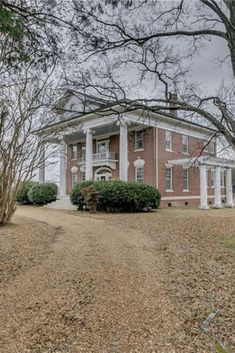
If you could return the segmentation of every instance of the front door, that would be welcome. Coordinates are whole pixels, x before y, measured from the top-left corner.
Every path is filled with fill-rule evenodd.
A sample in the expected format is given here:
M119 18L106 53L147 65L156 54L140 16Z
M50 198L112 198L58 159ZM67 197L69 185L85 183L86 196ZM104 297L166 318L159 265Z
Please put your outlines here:
M95 179L99 181L104 181L111 180L112 178L112 172L110 170L102 169L104 170L100 170L96 173L95 174Z

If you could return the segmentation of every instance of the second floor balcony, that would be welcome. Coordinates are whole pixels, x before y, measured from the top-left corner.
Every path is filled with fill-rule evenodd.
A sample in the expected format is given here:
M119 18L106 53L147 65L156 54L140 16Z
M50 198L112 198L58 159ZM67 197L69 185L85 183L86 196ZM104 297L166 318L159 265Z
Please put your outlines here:
M92 155L93 166L108 166L113 169L116 169L116 163L118 162L116 153L114 152L103 152L101 153L96 153ZM80 164L82 165L86 163L86 158L84 155L80 160Z

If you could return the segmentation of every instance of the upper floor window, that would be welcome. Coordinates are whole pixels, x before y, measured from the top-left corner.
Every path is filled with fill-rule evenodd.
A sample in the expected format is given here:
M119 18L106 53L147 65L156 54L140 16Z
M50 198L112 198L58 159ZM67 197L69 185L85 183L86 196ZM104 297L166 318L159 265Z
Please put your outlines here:
M144 179L144 168L142 167L136 167L136 182L138 182L143 183Z
M183 169L183 189L184 191L188 191L189 189L189 176L188 169Z
M97 153L104 153L109 152L109 140L104 140L100 141L97 141Z
M216 146L215 141L211 140L213 141L204 141L204 151L214 154L215 154L216 150Z
M139 150L144 148L144 135L143 130L139 131L135 131L135 150Z
M172 151L172 132L168 131L165 131L165 150L168 151Z
M171 167L167 167L166 170L166 191L172 191L172 169Z
M188 154L189 152L189 137L185 135L182 135L182 141L183 149L183 153Z
M71 156L72 159L77 159L77 145L72 145L71 147L72 151Z

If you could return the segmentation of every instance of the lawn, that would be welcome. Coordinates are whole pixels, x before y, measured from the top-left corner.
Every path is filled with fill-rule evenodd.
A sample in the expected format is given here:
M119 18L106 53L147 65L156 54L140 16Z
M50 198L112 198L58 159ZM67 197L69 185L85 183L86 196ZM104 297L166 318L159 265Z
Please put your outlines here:
M179 208L163 209L156 212L135 214L94 214L49 210L44 208L20 207L11 225L0 229L1 246L0 251L1 264L0 279L0 353L95 353L100 352L137 353L192 353L223 352L215 340L223 343L226 347L225 352L233 352L235 344L235 300L234 293L235 277L234 273L235 259L235 210L230 209L203 211L196 209ZM214 310L219 311L209 325L210 335L205 333L201 326Z

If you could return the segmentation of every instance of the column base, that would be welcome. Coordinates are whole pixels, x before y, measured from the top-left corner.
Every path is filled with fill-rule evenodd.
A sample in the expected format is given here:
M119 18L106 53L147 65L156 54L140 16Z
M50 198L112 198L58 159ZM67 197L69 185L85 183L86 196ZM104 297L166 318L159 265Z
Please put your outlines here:
M234 206L234 204L226 204L226 206L224 207L229 208L233 208Z
M222 207L222 205L213 205L213 209L221 209Z
M199 209L204 210L208 210L209 208L209 206L199 206Z

